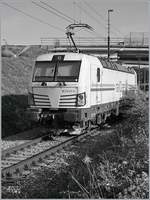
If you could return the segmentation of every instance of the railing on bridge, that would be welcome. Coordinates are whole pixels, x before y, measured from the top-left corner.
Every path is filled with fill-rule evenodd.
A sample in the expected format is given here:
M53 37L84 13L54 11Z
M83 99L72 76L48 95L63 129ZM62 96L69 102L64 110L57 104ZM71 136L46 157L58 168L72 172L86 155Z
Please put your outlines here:
M139 46L143 47L144 46L148 46L149 44L149 36L147 32L130 32L130 34L124 38L124 43L129 45L130 46Z
M130 47L141 47L148 46L148 35L145 33L130 33L130 35L126 37L119 38L111 37L110 39L110 43L112 46L116 46L125 47L125 46ZM76 43L77 46L107 46L107 37L74 37L74 39ZM41 38L41 44L44 45L48 45L55 48L67 46L70 46L68 39L64 37L57 38L47 37L48 38L44 37L46 38Z
M103 45L107 45L107 38L105 37L74 37L74 39L77 45L82 46L94 46ZM67 38L51 38L47 37L49 38L41 38L41 44L46 45L46 44L49 45L56 47L67 46L69 45L69 42ZM114 45L121 43L119 42L122 42L122 38L111 38L111 44L115 44Z

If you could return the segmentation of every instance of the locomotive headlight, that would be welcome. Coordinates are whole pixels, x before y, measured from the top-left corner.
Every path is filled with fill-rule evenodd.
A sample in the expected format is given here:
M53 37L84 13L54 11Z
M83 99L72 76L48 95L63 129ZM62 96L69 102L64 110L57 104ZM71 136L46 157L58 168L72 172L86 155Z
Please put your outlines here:
M81 93L77 95L77 106L84 106L86 103L86 97L85 93Z

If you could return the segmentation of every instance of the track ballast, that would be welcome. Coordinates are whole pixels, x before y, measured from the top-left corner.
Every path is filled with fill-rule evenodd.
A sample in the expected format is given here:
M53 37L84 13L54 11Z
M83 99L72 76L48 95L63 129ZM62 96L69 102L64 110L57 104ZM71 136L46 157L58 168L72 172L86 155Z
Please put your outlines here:
M91 131L86 130L82 130L80 134L79 135L71 136L68 139L68 136L57 136L52 138L54 139L50 140L46 140L42 137L37 138L27 142L11 148L2 151L2 166L1 164L2 172L2 178L5 179L15 178L20 176L26 172L24 171L28 171L33 167L37 165L47 159L49 155L69 145L77 140L79 140L89 134L91 134Z

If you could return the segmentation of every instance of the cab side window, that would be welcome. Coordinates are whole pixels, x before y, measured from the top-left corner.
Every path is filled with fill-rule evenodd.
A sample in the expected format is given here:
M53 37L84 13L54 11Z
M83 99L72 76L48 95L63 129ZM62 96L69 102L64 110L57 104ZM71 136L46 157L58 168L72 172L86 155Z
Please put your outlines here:
M97 68L97 82L100 82L100 68Z

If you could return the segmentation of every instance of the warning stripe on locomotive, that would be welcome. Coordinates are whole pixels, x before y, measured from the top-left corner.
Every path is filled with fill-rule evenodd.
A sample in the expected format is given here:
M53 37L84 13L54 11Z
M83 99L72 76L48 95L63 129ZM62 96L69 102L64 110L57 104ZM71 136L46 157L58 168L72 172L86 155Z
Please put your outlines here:
M76 106L76 102L77 96L76 94L72 94L68 95L61 95L60 98L59 106L61 107L65 106L70 107L75 107Z
M46 107L50 107L51 105L48 95L35 94L33 95L34 97L35 106Z

